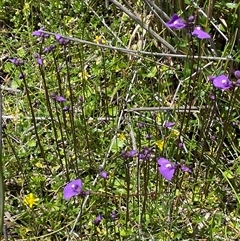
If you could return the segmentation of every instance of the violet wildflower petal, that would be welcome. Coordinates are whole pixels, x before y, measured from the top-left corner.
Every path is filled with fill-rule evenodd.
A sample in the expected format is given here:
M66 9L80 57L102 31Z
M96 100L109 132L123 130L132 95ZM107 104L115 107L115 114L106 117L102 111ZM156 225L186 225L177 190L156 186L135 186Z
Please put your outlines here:
M167 122L163 125L165 126L163 127L170 128L176 124L173 122Z
M190 23L194 22L195 17L192 15L190 17L189 15L188 22Z
M103 179L107 179L108 173L106 171L102 171L101 170L100 175Z
M191 172L191 169L189 167L185 166L181 166L181 170L184 172Z
M69 43L71 41L65 38L59 34L55 34L55 37L57 41L60 45L65 45Z
M24 64L24 61L22 60L16 59L18 58L12 58L14 59L10 59L8 60L16 66L20 66Z
M182 149L184 145L183 142L179 142L178 144L178 148L181 149Z
M152 135L150 134L146 134L145 138L148 140L151 140L152 139Z
M226 90L232 87L232 83L231 82L228 78L228 77L224 75L219 75L221 76L215 77L212 81L212 83L214 87L219 89Z
M135 150L127 151L123 150L122 152L122 156L124 159L129 158L130 158L134 157L137 153L137 151Z
M118 214L117 211L113 211L110 216L114 221L116 219Z
M24 73L20 73L19 75L19 79L23 79L24 78L26 74Z
M208 32L203 31L201 27L200 26L196 26L194 29L194 32L193 30L192 35L200 39L208 39L212 37L207 33Z
M238 79L240 79L240 70L238 70L234 72L235 77Z
M93 220L93 224L97 226L98 224L99 226L99 224L103 218L104 217L100 214Z
M41 27L40 29L33 32L32 33L33 36L44 38L48 38L50 35L46 33L43 33L42 30L44 30L44 27Z
M64 198L67 200L74 196L79 195L81 193L82 189L82 181L79 179L75 179L77 180L72 181L65 186L63 192Z
M179 30L185 27L186 27L186 25L185 21L176 14L174 14L170 20L170 21L166 23L167 26L172 29Z
M170 161L166 159L161 157L162 158L158 159L158 163L160 166L158 169L161 174L166 180L171 181L174 175L175 171L176 167L175 169L175 164L170 162Z
M235 82L235 86L240 87L240 79L239 79Z
M70 109L70 107L66 106L65 106L61 109L64 111L69 111Z
M57 46L53 44L49 46L48 46L43 49L42 53L48 53L55 49L56 47Z
M55 97L56 101L61 102L65 102L67 100L63 97L61 96L57 96Z
M41 67L43 64L43 59L41 58L37 58L37 62Z

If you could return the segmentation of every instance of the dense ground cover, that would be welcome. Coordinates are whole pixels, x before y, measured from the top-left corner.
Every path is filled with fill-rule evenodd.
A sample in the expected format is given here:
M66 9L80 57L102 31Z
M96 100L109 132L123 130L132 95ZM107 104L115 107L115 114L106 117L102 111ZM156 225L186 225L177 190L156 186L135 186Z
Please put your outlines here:
M239 190L240 100L239 96L240 76L240 33L238 29L240 22L240 4L236 1L142 1L132 2L111 0L108 9L103 1L44 1L38 2L5 0L0 3L0 24L1 28L0 45L2 108L2 171L4 178L0 175L5 187L5 196L1 187L0 207L4 196L3 231L3 240L239 240L240 227L239 212L240 197Z

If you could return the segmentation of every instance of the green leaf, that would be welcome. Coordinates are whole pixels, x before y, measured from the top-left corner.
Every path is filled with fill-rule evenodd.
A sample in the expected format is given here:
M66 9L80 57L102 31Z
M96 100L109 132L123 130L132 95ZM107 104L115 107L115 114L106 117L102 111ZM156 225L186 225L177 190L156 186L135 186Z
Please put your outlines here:
M226 7L230 9L234 9L237 8L237 4L235 3L226 3Z
M35 140L32 140L28 141L28 146L31 147L35 147L36 145L36 141Z
M227 170L223 172L224 177L229 179L233 179L233 176L232 171L228 170Z

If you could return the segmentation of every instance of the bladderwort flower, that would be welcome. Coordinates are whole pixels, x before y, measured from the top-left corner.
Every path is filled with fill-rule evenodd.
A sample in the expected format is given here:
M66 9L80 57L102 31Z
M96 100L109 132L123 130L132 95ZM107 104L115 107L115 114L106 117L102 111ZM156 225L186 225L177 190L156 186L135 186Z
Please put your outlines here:
M42 66L43 64L43 60L38 53L34 53L33 55L39 65Z
M186 166L181 166L183 165L173 163L169 161L169 160L162 157L158 159L158 163L159 167L158 169L160 173L166 180L171 181L173 177L176 170L179 169L184 172L191 172L190 168Z
M169 28L173 29L178 30L182 29L186 27L186 22L176 14L174 14L170 20L166 24Z
M151 156L151 154L152 148L144 147L143 148L143 149L140 153L139 151L138 157L139 159L144 160L148 160Z
M194 32L193 30L192 35L200 39L210 39L211 37L207 32L203 31L201 27L200 26L196 26L194 29Z
M61 35L59 34L55 34L55 38L60 45L66 45L70 43L70 40L65 38Z
M98 226L103 218L104 217L100 214L93 220L93 224L96 226Z
M24 61L16 58L13 58L8 60L16 66L20 66L24 65Z
M138 154L137 150L132 150L128 151L122 150L122 158L124 159L131 158L135 156L136 156L137 152Z
M56 46L57 45L53 44L51 45L50 45L44 48L42 52L43 53L45 54L50 52L54 50L56 47Z
M227 76L223 75L221 75L216 77L210 76L209 79L212 83L215 88L223 90L227 90L231 88L233 85L232 83Z
M118 214L118 212L114 210L114 212L113 210L111 214L110 215L111 219L114 220L117 218Z
M240 70L236 70L234 73L234 76L237 78L235 79L240 79Z
M178 144L178 148L181 149L183 148L184 144L183 142L179 142Z
M65 102L67 100L62 96L57 96L55 97L56 101L61 102Z
M65 106L61 109L66 112L71 110L72 109L68 106Z
M18 79L22 79L27 75L25 73L20 73L18 77L20 78Z
M100 175L103 179L107 179L108 173L105 171L104 171L102 166L99 167Z
M40 37L43 39L45 38L49 38L50 35L41 31L44 30L44 27L41 27L40 29L33 32L32 33L33 36Z
M145 140L151 140L153 136L150 134L146 134L145 138L147 139Z
M194 30L193 28L194 22L194 16L190 16L187 21L186 21L181 18L176 14L174 14L170 20L170 21L166 23L166 27L167 26L172 29L177 30L184 29L188 32L186 33L191 33L191 35L200 39L208 39L212 37L199 26L195 26Z
M175 125L175 122L166 122L164 125L164 127L169 129Z
M236 88L237 87L240 87L240 79L238 79L235 83Z
M64 199L67 200L68 200L72 197L77 196L75 195L80 195L82 192L82 181L79 179L75 179L77 180L74 180L69 183L65 186L63 191Z

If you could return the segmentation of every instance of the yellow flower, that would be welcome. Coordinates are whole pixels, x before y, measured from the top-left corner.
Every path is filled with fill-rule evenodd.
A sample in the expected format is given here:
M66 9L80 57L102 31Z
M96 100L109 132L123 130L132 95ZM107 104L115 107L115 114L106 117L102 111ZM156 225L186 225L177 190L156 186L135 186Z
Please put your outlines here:
M81 72L77 75L82 79L87 80L89 76L88 72L85 70Z
M37 203L39 199L35 197L33 193L28 194L26 197L25 195L24 202L25 204L31 208L34 206L32 205L37 205Z
M99 44L105 44L106 42L103 38L102 36L96 36L94 40L94 42L98 43Z
M174 136L178 137L179 135L180 134L178 130L172 129L171 134Z
M156 141L155 143L157 147L158 147L160 151L162 151L164 146L164 140L158 140L160 141Z
M43 164L39 161L40 162L38 162L34 165L39 168L44 168Z
M120 141L121 141L125 140L125 136L124 133L121 133L121 135L120 133L118 137Z

